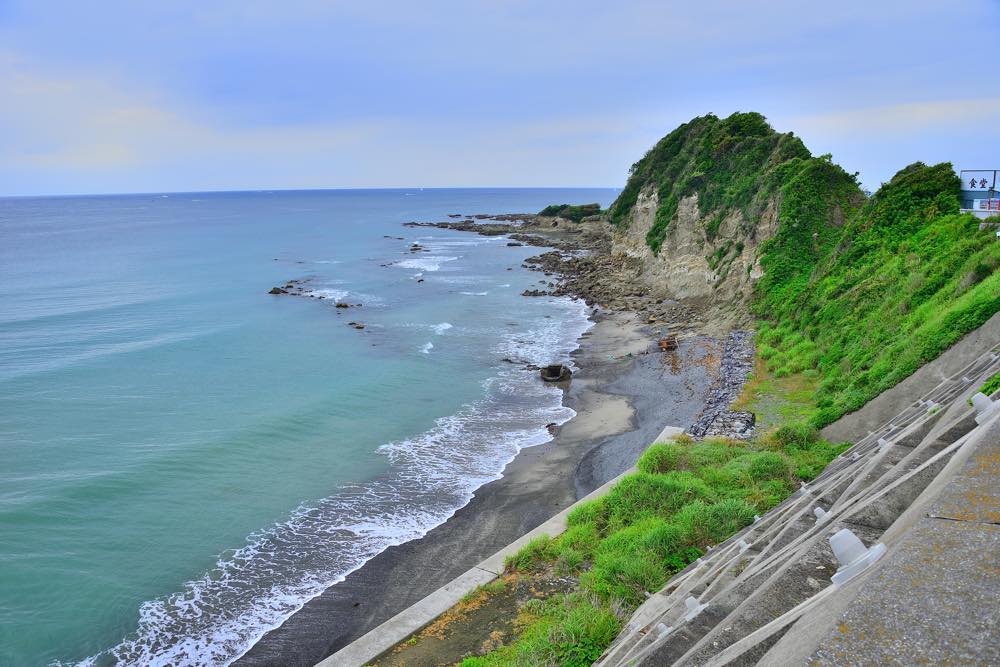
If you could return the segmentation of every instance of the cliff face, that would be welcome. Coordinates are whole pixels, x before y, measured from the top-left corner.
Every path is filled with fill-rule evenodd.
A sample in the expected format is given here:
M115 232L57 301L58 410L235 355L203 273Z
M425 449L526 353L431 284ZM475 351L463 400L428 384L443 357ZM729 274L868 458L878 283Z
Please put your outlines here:
M1000 311L1000 243L971 216L959 214L959 181L951 164L909 164L869 198L863 195L854 176L846 173L827 156L813 157L796 136L776 133L758 113L699 117L669 133L632 167L626 186L606 214L612 228L612 255L626 271L625 278L655 296L682 301L703 318L693 325L715 333L750 324L757 330L758 354L776 378L797 375L814 386L812 424L822 427L895 385Z
M660 202L656 188L647 186L639 195L623 229L614 235L612 252L633 269L636 281L658 296L696 304L706 315L706 328L711 331L722 331L747 324L751 318L749 307L754 285L761 276L760 243L774 236L778 225L777 207L773 200L768 202L753 225L740 210L729 211L722 217L715 235L709 239L705 228L714 218L700 214L697 193L679 200L675 218L668 227L659 253L654 253L647 242Z
M762 277L762 245L777 234L782 222L781 209L787 189L805 172L821 170L820 178L834 181L833 196L823 198L824 212L820 225L828 228L843 225L842 206L857 206L862 198L854 179L826 158L813 158L797 136L775 132L759 114L745 113L722 119L709 115L684 124L663 139L632 167L626 187L607 214L615 229L613 252L631 270L635 281L657 295L690 303L706 314L706 329L721 330L744 325L751 321L750 304L756 282ZM828 248L809 247L804 250L814 253ZM788 224L806 224L796 218ZM807 237L806 246L818 245ZM815 240L829 235L817 233Z

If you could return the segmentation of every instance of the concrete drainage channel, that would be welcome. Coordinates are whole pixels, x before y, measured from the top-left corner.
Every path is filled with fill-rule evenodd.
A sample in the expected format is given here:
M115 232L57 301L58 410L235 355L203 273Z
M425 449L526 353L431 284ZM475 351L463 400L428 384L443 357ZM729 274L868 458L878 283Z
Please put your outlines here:
M530 541L544 534L554 538L566 531L568 514L579 504L604 495L623 477L636 471L631 468L592 492L539 526L418 602L375 628L319 663L316 667L360 667L373 661L396 645L418 632L460 601L462 597L479 586L489 583L503 574L505 559L515 554ZM682 428L666 427L654 441L666 440L684 432Z

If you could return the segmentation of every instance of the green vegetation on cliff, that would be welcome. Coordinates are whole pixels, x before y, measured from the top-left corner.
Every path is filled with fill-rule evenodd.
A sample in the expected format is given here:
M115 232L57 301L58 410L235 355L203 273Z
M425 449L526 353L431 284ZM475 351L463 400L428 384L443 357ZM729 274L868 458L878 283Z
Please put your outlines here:
M829 223L813 245L791 224L799 219L787 205L796 185L785 186L778 234L761 248L764 275L757 285L753 307L759 318L759 353L777 377L803 372L818 381L812 422L820 427L856 409L909 376L1000 310L1000 246L989 232L979 231L977 218L958 213L958 179L949 163L932 166L917 163L902 170L859 210L849 215L842 227ZM804 197L821 212L821 194Z
M867 200L856 181L827 156L813 157L795 135L776 133L758 113L737 113L723 120L709 114L686 123L659 141L632 169L625 189L609 209L608 218L615 226L626 227L641 191L656 192L659 205L646 241L655 254L661 250L682 199L696 194L707 243L713 240L724 217L737 210L743 214L742 235L751 238L765 210L777 210L778 224L775 234L760 246L758 253L763 275L756 285L751 310L758 318L759 352L776 378L803 373L816 387L808 417L816 427L826 425L901 381L1000 310L1000 246L989 232L978 231L978 219L958 213L960 184L951 164L911 164ZM729 239L708 261L714 270L729 243L742 243L742 239Z
M609 209L609 219L618 227L625 223L642 190L652 188L658 194L658 205L653 226L647 235L647 242L656 254L663 244L668 226L676 214L680 200L696 193L701 215L713 214L713 219L707 226L707 234L712 237L725 215L735 209L743 210L746 220L756 220L766 204L768 193L780 181L775 171L792 161L810 160L809 152L798 138L791 133L777 134L759 113L736 113L723 120L710 114L683 124L657 143L643 158L632 166L625 188Z
M577 205L561 204L548 206L538 213L541 216L562 217L576 222L580 222L586 217L597 215L603 213L598 203Z

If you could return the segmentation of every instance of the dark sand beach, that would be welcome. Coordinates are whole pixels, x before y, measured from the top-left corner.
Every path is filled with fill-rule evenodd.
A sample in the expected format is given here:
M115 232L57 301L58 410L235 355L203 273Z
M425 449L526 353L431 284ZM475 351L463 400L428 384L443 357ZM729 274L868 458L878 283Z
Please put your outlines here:
M525 449L505 469L503 478L481 487L470 502L446 522L418 540L391 547L310 602L278 628L266 635L235 664L242 666L311 666L393 616L633 465L638 455L667 426L688 427L702 409L706 393L717 371L721 347L713 339L693 336L681 340L678 351L661 353L654 342L662 330L661 326L639 324L636 314L596 312L594 327L584 335L573 359L579 369L566 389L564 403L576 411L578 415L558 429L551 443Z

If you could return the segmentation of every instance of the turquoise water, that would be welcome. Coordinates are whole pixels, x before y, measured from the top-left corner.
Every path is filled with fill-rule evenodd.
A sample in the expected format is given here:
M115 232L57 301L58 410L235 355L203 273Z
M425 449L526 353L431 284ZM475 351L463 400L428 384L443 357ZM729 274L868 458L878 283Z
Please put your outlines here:
M503 358L536 363L565 360L588 325L584 305L567 299L520 297L540 277L519 267L537 249L506 246L506 238L400 226L407 220L442 220L447 213L535 211L552 202L612 201L614 190L500 190L276 192L0 199L0 664L228 664L315 595L390 545L420 536L465 504L476 487L495 478L520 448L548 440L544 425L570 418L558 392ZM326 300L266 294L268 288L302 278ZM363 306L336 310L337 299ZM431 252L407 252L415 240ZM345 324L352 319L366 324L362 332Z

